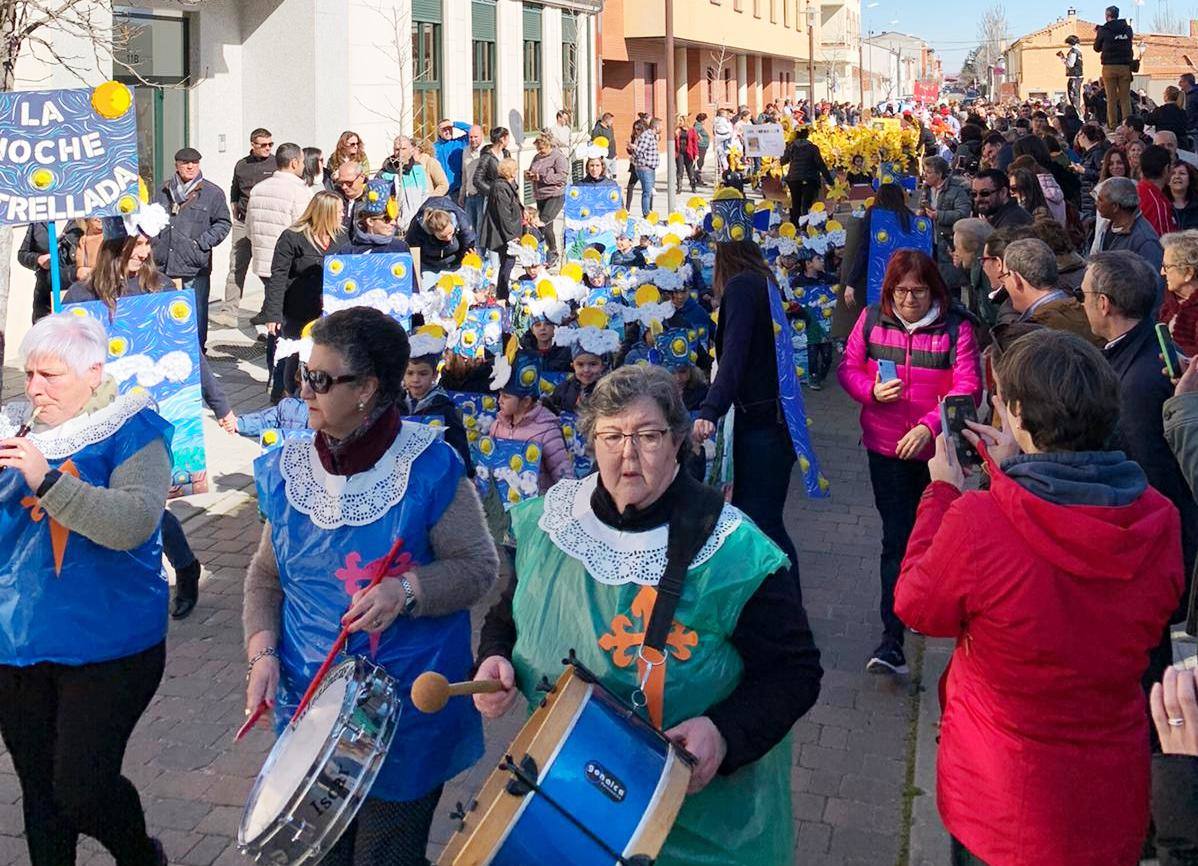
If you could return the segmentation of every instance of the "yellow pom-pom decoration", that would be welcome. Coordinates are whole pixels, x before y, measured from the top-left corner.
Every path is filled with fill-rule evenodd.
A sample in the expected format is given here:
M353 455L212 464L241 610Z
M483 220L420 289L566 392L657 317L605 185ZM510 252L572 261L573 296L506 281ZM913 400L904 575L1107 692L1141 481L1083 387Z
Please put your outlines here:
M98 86L92 91L91 100L92 107L96 114L107 120L114 120L125 115L133 104L133 97L129 88L120 82L108 81Z
M671 232L663 236L662 241L663 246L670 247L676 247L681 244L681 238L677 235Z
M609 317L603 310L597 307L585 307L579 310L577 317L577 322L580 327L584 327L605 328L609 322Z
M617 222L623 223L627 221L629 216L628 210L620 208L622 209L617 210L614 217Z
M818 201L813 203L810 209L812 212L819 213L823 212L825 210L825 206L824 202Z
M656 210L652 210L644 216L645 221L652 225L656 225L659 221L660 218L658 213Z
M558 295L555 287L549 279L543 279L536 284L536 292L538 297L542 299L557 299Z
M561 268L560 275L575 282L581 281L583 275L581 265L576 262L569 262Z
M779 236L785 238L794 238L796 235L796 228L794 224L789 221L784 221L779 227Z
M277 430L269 429L264 431L262 437L262 443L265 445L272 446L278 443L279 439L279 434Z
M828 232L840 231L844 230L843 224L834 219L829 219L825 225L825 230Z
M674 225L685 224L685 217L680 213L676 211L670 213L666 222L670 225Z
M592 143L595 147L605 149L610 147L610 141L604 136L597 136L592 141Z
M386 204L386 212L392 221L396 220L398 218L399 210L398 201L394 198L389 198Z
M713 201L744 199L745 195L734 187L726 186L720 189L713 197Z
M477 253L471 252L465 255L462 260L462 267L467 267L477 269L482 269L482 261L480 256Z
M637 288L634 298L637 306L643 306L647 304L660 302L660 293L657 287L651 284L643 284Z
M601 253L593 247L589 247L583 251L582 257L584 261L601 261L602 257Z

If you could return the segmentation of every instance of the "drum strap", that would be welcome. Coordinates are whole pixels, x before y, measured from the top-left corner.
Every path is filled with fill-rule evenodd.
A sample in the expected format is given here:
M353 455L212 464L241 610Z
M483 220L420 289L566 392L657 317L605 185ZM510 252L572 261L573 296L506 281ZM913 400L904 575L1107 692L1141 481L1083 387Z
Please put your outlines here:
M689 565L713 532L725 504L721 492L687 477L676 499L677 504L668 522L667 557L665 571L656 588L656 596L638 657L638 681L652 721L659 728L663 725L665 666L668 658L667 643Z

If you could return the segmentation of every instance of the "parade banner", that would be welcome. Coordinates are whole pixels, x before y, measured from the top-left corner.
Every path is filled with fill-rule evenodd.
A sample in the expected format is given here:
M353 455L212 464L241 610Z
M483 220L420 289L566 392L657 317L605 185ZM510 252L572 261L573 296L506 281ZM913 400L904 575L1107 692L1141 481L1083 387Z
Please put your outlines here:
M616 218L623 205L621 189L614 181L603 181L598 183L579 184L567 186L564 207L565 226L563 238L564 256L567 260L580 261L587 246L597 243L604 245L603 260L607 264L614 249L616 234L626 230L626 224L621 224Z
M0 225L82 218L125 215L138 208L138 170L136 120L131 90L119 82L107 82L95 88L0 93Z
M873 184L875 191L882 183L897 183L905 190L909 192L914 191L917 185L917 178L904 173L900 165L893 162L881 162L879 169L879 175Z
M65 309L77 315L89 315L101 322L108 332L109 349L105 372L115 380L121 393L138 390L148 391L156 403L158 413L174 426L171 447L173 459L171 497L208 492L204 439L201 419L203 408L194 292L187 290L124 297L118 300L114 317L104 302L96 301L70 305Z
M475 482L479 490L480 498L484 498L493 484L506 510L516 503L539 496L538 481L541 458L541 447L534 442L520 440L498 439L482 435L471 447L476 473Z
M467 437L472 447L480 438L489 432L498 414L498 399L494 394L458 391L446 391L461 414Z
M323 285L323 311L325 315L344 309L361 306L377 309L400 322L406 329L410 329L411 302L413 289L413 259L409 253L371 253L328 256L324 260Z
M904 248L917 249L931 256L933 240L932 225L926 217L910 216L910 230L903 231L899 215L891 211L875 207L870 210L870 238L861 240L868 243L867 304L874 304L880 302L882 282L886 268L894 251Z
M588 452L586 440L579 427L576 412L564 411L559 414L559 423L567 449L572 458L574 473L574 478L584 478L594 470L594 459Z
M448 348L456 354L468 358L484 358L487 351L493 355L502 353L502 335L508 330L509 320L507 308L497 306L481 306L469 308L460 327L451 333L448 342Z
M781 158L785 150L785 135L781 124L751 124L744 127L745 156L758 158L763 157Z

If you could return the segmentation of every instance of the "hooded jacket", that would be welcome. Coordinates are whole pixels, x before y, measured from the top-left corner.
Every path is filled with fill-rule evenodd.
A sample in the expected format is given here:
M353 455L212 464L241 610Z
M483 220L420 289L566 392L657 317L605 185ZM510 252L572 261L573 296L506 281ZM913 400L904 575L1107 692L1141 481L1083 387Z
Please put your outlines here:
M1142 472L1119 452L1031 454L997 464L987 456L991 490L963 493L945 482L932 482L923 495L896 589L895 611L908 626L930 636L956 638L956 649L941 685L942 711L937 772L937 804L946 829L982 861L1007 866L1102 866L1137 862L1149 815L1149 725L1141 683L1148 656L1177 605L1183 583L1177 509L1146 484Z
M460 268L465 253L477 245L477 237L464 210L448 196L438 196L427 199L415 213L406 233L406 242L410 248L420 248L420 268L422 272L440 273ZM426 212L431 209L446 211L452 216L455 226L454 234L449 241L442 241L426 230L423 223Z
M1108 21L1096 27L1096 34L1093 49L1101 54L1100 65L1130 65L1133 58L1133 30L1123 18Z

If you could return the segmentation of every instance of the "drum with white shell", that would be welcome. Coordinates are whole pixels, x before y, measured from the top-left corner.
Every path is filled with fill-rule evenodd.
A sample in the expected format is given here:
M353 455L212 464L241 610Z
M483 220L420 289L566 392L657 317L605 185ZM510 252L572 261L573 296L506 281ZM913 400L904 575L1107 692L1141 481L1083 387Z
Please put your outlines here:
M329 851L352 821L374 782L391 744L402 706L395 682L385 671L362 658L351 658L330 671L305 713L282 732L266 760L247 801L237 836L238 848L256 862L292 866L313 862Z

